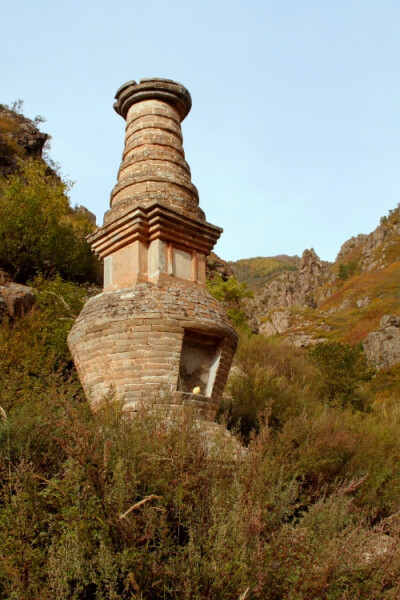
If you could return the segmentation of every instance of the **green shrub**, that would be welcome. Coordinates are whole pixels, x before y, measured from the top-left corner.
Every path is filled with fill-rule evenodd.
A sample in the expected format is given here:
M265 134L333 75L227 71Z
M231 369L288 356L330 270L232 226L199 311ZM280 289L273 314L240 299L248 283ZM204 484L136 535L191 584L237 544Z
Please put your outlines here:
M339 266L339 275L340 279L345 280L347 279L356 273L358 265L356 262L351 262L347 263L341 263Z
M352 472L365 469L364 448L360 449L361 420L336 408L288 419L280 432L261 426L259 435L251 441L246 455L239 462L231 459L232 449L225 438L215 438L212 447L190 415L178 415L167 424L154 412L143 412L132 421L121 420L118 405L110 403L95 420L69 383L49 384L46 391L29 400L28 395L8 410L8 420L0 426L1 471L0 562L0 594L6 598L118 598L170 599L185 598L237 600L240 596L270 600L281 598L365 598L393 600L400 576L399 532L390 524L389 552L379 555L380 531L371 527L371 504L361 504L366 481ZM364 558L368 550L373 559Z
M240 284L233 276L226 281L217 273L213 279L207 281L207 288L212 295L226 306L226 311L234 326L239 329L245 331L250 331L246 319L246 314L242 307L241 300L245 298L251 298L254 294L245 283Z
M238 367L228 382L228 396L221 405L219 418L225 419L230 429L238 430L247 442L252 431L258 432L265 419L273 429L280 429L288 418L300 414L306 404L311 405L317 396L318 388L316 384L317 371L307 360L303 351L284 344L275 344L265 337L242 333L235 361Z
M47 278L59 273L63 278L81 283L99 281L99 266L84 238L93 230L93 226L85 216L79 215L76 219L67 198L68 185L51 173L44 162L37 160L20 161L19 172L4 180L0 188L0 266L16 280L23 283L39 274Z
M312 363L318 367L322 378L323 390L329 400L333 401L337 400L345 405L350 405L356 408L361 409L365 408L365 400L362 396L361 391L361 385L372 378L374 371L369 364L364 352L361 344L351 346L337 342L326 342L316 346L309 351L309 357Z

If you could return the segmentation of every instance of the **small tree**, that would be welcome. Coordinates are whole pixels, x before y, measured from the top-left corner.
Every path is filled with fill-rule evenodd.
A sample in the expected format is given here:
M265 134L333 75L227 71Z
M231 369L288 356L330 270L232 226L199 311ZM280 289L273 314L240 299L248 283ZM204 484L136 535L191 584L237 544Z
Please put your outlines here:
M344 404L352 405L356 408L361 408L363 404L360 394L360 390L361 384L372 378L374 371L369 364L364 352L361 344L352 347L346 344L338 342L328 342L317 345L309 351L309 357L312 363L316 365L321 373L324 392L331 401L338 400Z
M239 283L235 277L231 277L227 280L225 282L219 274L213 281L208 281L207 284L208 289L213 296L220 301L226 303L231 307L237 307L238 303L240 299L253 297L253 292L248 287L246 283Z
M339 269L339 275L340 279L345 280L354 275L357 269L357 263L355 262L350 262L345 264L345 263L340 264Z
M241 307L240 300L244 298L250 298L254 296L253 291L249 289L246 283L239 283L233 276L226 281L225 282L219 274L214 279L207 282L207 287L212 296L226 305L227 313L233 324L237 327L246 327L246 316Z
M21 161L18 173L2 181L0 188L0 266L12 275L15 280L24 282L40 273L46 277L51 277L58 273L64 278L80 282L96 280L98 271L95 260L84 237L94 228L87 220L75 219L67 195L69 185L49 172L46 164L39 160Z

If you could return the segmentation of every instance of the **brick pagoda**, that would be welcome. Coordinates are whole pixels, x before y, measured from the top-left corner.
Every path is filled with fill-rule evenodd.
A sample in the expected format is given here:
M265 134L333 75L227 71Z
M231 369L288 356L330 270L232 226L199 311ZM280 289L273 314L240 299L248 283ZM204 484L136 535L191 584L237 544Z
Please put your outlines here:
M199 204L198 191L191 181L190 169L185 159L182 143L181 122L191 110L191 96L184 86L166 79L142 79L138 84L133 81L124 84L117 92L114 108L126 121L125 145L117 183L111 194L110 210L106 212L103 226L88 238L94 251L104 262L104 291L87 302L70 333L68 341L81 381L93 411L97 411L110 393L122 402L124 412L136 411L142 404L159 403L169 410L184 405L195 407L199 418L212 421L219 405L237 342L236 334L220 305L207 291L205 259L222 233L221 229L207 222Z

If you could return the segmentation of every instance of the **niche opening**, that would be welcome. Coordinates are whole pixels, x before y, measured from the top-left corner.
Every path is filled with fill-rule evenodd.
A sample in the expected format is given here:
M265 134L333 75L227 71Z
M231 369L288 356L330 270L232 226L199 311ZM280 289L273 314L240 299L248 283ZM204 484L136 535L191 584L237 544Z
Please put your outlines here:
M189 393L193 393L196 388L200 388L200 394L206 396L211 396L214 383L221 355L221 339L203 332L199 332L186 330L184 334L180 363L178 383L178 390Z

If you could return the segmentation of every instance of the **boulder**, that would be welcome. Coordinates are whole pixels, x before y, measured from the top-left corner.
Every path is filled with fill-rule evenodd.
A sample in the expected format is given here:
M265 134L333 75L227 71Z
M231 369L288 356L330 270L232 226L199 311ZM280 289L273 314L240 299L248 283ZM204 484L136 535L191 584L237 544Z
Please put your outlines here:
M35 303L35 295L33 289L24 285L13 283L9 283L0 286L0 322L5 315L7 315L13 319L22 317L31 311Z
M377 369L383 369L392 367L400 362L400 316L394 315L386 315L381 319L379 330L370 333L364 341L364 349L369 360L375 365Z
M356 305L358 308L362 308L367 306L369 305L371 301L369 297L363 297L365 298L361 298L356 301Z

